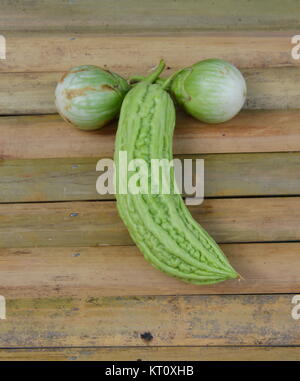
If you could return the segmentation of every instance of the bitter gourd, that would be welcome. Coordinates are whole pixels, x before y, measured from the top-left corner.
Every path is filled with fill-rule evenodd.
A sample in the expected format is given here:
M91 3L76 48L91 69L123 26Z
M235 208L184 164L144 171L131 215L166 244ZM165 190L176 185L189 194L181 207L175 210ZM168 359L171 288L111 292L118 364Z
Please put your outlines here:
M175 110L173 102L168 93L158 84L152 84L165 66L162 62L156 72L132 88L125 97L121 109L115 145L115 178L117 207L120 215L134 241L149 262L161 271L187 282L198 284L211 284L238 276L217 244L207 232L194 220L179 194L120 194L120 173L121 163L119 159L119 151L126 151L128 162L133 159L142 159L146 161L150 171L151 159L165 159L172 160L172 141L175 122ZM175 183L174 172L171 172L171 182ZM128 172L128 181L135 172Z

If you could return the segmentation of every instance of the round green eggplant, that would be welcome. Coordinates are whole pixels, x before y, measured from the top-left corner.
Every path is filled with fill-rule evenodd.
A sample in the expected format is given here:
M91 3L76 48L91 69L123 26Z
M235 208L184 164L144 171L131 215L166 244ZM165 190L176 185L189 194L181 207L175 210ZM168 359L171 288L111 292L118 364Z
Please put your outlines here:
M108 123L119 114L123 98L130 88L126 80L120 76L96 66L89 65L75 67L65 73L57 85L55 93L55 104L60 115L67 121L71 123L76 127L83 130L95 130L100 128Z
M245 79L239 70L231 64L221 59L208 59L199 62L190 67L184 69L179 72L170 83L170 92L176 100L179 105L181 105L186 112L199 120L208 123L219 123L224 122L234 117L241 109L245 101L247 92Z

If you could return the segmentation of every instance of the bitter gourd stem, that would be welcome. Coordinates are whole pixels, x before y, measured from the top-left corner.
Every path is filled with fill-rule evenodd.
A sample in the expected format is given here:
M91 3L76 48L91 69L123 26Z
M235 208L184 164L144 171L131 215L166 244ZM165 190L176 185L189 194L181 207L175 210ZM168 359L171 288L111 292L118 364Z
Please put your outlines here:
M164 78L157 78L155 81L155 83L161 85L164 90L168 90L173 80L178 74L184 70L185 69L181 69L173 73L170 77ZM143 76L135 75L137 76L132 76L128 78L128 83L131 85L136 83L139 82L145 81L147 77Z
M165 68L165 64L164 60L161 60L159 63L159 64L153 73L152 73L143 80L143 82L151 84L151 83L155 82L164 69Z
M164 60L161 60L159 64L156 68L155 71L148 75L149 76L136 75L129 77L127 82L131 85L133 85L137 83L138 82L144 82L151 83L155 82L165 67L165 63Z
M140 82L144 81L146 77L141 75L133 75L135 76L130 76L127 81L129 85L135 85ZM162 85L170 78L168 77L166 78L156 78L158 79L154 82L157 84Z

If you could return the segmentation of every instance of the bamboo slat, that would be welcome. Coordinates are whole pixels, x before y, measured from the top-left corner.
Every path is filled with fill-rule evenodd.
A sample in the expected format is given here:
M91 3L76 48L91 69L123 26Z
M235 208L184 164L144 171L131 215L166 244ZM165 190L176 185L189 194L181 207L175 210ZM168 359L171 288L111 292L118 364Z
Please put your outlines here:
M291 313L293 306L292 295L261 295L183 296L114 297L64 298L30 299L7 299L7 319L0 322L0 347L23 347L98 346L190 346L239 346L244 345L277 346L299 346L300 340L299 321L292 318ZM149 343L140 337L145 332L150 332L153 338Z
M33 349L0 349L0 361L135 361L139 360L146 361L299 361L300 357L300 347L248 347L244 346L240 347L186 347L180 346L178 347L139 347L81 348L51 348L43 349L39 348Z
M87 200L114 199L115 195L99 195L96 190L96 182L101 173L96 171L97 158L64 158L62 159L40 159L2 160L0 167L0 202L21 202ZM298 175L300 170L300 152L291 153L267 153L233 154L187 155L180 156L181 159L204 160L204 184L206 197L280 195L300 195L300 180ZM195 177L195 165L192 171Z
M277 0L273 1L268 7L268 2L240 0L237 4L234 0L218 0L214 2L207 0L196 2L192 0L177 1L167 0L163 1L155 0L150 3L144 1L142 8L139 0L126 0L125 5L123 0L112 0L108 2L103 0L80 0L74 1L48 0L30 1L30 5L23 4L16 0L2 0L1 7L0 24L2 30L39 30L86 31L145 30L179 30L183 29L212 30L229 30L259 29L268 30L297 29L299 25L297 0L291 0L287 3Z
M127 230L118 215L115 202L109 201L103 202L83 202L15 204L0 204L0 247L71 246L131 245L132 243ZM300 197L278 197L276 198L245 198L223 199L206 199L202 205L190 207L193 216L219 243L282 241L298 241L300 236L299 220L300 216Z
M150 71L163 57L170 68L169 73L184 67L189 66L202 59L214 57L222 58L234 64L240 68L249 68L283 66L300 66L300 61L292 58L291 51L293 47L291 40L293 33L289 32L256 32L235 34L230 32L218 33L206 33L196 32L184 34L180 33L121 35L110 35L91 33L86 34L58 33L16 33L8 32L5 34L7 49L7 60L1 60L0 72L58 72L67 70L71 67L86 64L93 64L101 66L125 76L133 74L144 74Z
M178 115L174 138L174 154L191 154L253 152L271 152L300 151L300 110L290 110L288 111L244 111L230 121L217 125L207 125L182 114ZM116 128L114 124L94 132L81 131L66 123L57 115L46 116L34 116L0 117L0 134L1 138L0 151L0 158L5 159L61 158L88 157L112 157L113 153Z
M82 297L93 296L164 295L208 294L285 293L300 293L300 283L299 274L300 258L299 253L300 243L265 243L263 244L223 244L222 248L232 264L244 279L226 281L215 285L199 286L188 284L166 275L151 266L135 246L79 247L25 248L0 249L0 294L10 298Z
M56 84L60 79L63 73L57 72L40 73L0 73L0 115L46 114L56 113L54 102L54 93ZM244 109L283 109L300 108L300 92L298 84L300 80L300 70L296 67L282 67L274 68L270 67L266 68L242 69L244 75L246 80L248 89L247 100Z

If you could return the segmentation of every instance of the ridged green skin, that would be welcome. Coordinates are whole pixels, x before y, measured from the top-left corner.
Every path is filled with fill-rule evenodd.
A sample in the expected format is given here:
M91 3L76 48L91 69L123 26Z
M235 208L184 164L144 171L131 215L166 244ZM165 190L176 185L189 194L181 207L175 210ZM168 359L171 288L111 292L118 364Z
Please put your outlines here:
M142 82L137 85L126 95L122 105L115 146L115 158L116 171L115 175L117 206L120 216L127 227L133 240L149 262L161 271L185 281L201 285L219 282L238 276L217 244L209 235L192 217L179 194L119 194L119 172L120 168L119 157L119 151L127 151L128 163L132 159L145 159L150 173L150 159L165 159L172 160L172 140L175 123L175 111L173 102L168 94L160 85ZM171 183L174 183L174 172L171 176ZM135 173L128 172L128 179Z
M92 65L82 65L84 66L75 67L65 74L61 80L57 85L55 93L56 98L55 101L57 109L60 114L66 121L70 122L79 129L86 130L93 130L101 128L119 114L120 108L125 95L130 88L125 79L116 74Z

